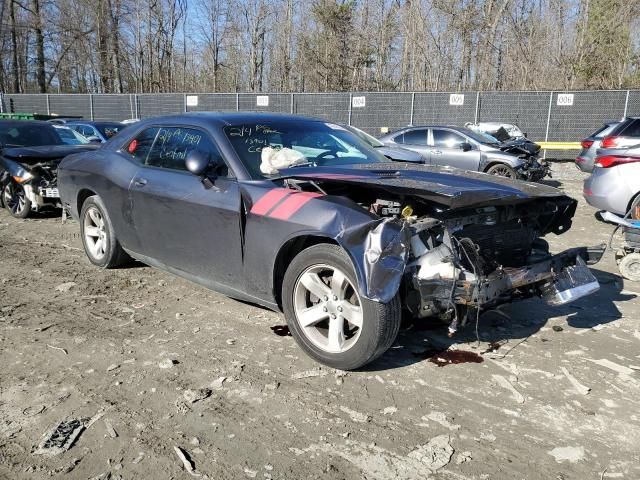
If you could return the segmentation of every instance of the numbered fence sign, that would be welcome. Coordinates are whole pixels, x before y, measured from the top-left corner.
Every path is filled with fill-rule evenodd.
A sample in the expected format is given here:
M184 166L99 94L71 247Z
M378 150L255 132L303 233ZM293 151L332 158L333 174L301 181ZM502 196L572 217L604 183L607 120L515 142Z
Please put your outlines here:
M256 97L256 105L261 107L265 107L269 106L269 96L267 95L260 95Z
M573 106L574 100L574 94L558 94L557 97L557 106Z
M460 106L464 105L464 94L450 94L449 99L449 104L453 106Z
M355 108L362 108L366 106L366 97L364 96L356 96L352 97L352 107Z
M198 96L196 95L187 95L186 98L186 105L189 107L194 107L198 106Z

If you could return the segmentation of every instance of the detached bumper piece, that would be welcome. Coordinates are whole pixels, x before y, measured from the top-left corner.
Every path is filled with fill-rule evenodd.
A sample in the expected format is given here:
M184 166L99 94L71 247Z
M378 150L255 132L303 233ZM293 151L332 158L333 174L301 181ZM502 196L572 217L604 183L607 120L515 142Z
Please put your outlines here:
M566 267L552 280L541 286L542 296L548 304L556 306L566 304L597 291L600 287L598 282L580 256L576 260L576 265L572 266Z
M505 268L499 269L480 279L466 280L456 280L455 287L450 280L440 279L421 280L414 276L413 283L420 295L422 315L429 313L434 302L440 306L450 304L479 308L492 306L534 296L541 296L549 305L563 305L599 290L599 283L586 265L598 263L605 250L605 245L595 247L585 247L570 249L541 261L517 268Z

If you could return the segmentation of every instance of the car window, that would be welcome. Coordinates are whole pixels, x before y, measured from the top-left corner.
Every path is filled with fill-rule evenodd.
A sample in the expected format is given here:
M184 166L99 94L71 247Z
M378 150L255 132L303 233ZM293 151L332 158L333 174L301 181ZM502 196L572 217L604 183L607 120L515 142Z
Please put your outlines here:
M237 124L224 127L224 133L232 148L253 178L261 178L267 175L277 175L279 170L301 166L338 166L386 162L386 158L345 127L331 123L309 120L285 120L276 119L266 122Z
M70 127L77 131L81 134L87 137L90 136L95 136L95 133L91 127L84 125L73 125Z
M440 148L457 148L463 143L467 141L463 136L451 131L445 130L433 129L434 146Z
M126 125L117 123L111 124L97 124L96 129L103 135L105 139L109 139L118 133L126 127Z
M186 171L185 159L191 151L198 151L208 156L211 163L216 159L220 163L224 164L224 162L220 162L222 158L218 149L205 133L199 130L191 128L175 127L163 127L158 129L157 134L145 162L146 165L162 168ZM221 176L227 176L227 171L220 172L216 172Z
M27 147L53 145L64 145L63 141L57 133L52 125L47 125L37 124L27 121L19 123L11 122L4 122L0 121L0 146L11 147L18 147L22 146Z
M612 133L613 129L619 124L605 124L597 130L590 135L590 137L595 137L599 138L608 135L611 131Z
M427 129L415 129L404 132L403 142L401 142L405 144L420 145L427 145Z
M640 119L631 119L627 122L623 122L620 126L623 128L616 128L615 135L620 135L630 137L640 137Z
M391 140L396 143L400 144L404 144L404 134L402 133L391 138Z
M159 130L157 127L152 127L144 130L139 134L127 145L126 150L138 163L144 164L150 151Z

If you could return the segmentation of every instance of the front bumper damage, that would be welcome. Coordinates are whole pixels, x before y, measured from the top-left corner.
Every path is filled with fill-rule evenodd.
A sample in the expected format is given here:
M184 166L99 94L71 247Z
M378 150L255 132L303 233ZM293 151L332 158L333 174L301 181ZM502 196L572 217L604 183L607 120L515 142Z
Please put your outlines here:
M516 169L519 179L530 181L538 181L552 176L550 164L545 160L541 159L535 158L531 158Z
M518 268L500 268L486 276L477 278L472 272L461 270L456 271L457 280L442 278L421 279L416 272L409 272L411 284L419 295L419 310L414 312L417 316L422 317L440 313L447 307L470 307L482 309L491 307L517 299L540 296L550 305L563 305L599 290L599 284L587 266L598 262L605 251L605 244L594 247L580 247L567 250L543 260Z

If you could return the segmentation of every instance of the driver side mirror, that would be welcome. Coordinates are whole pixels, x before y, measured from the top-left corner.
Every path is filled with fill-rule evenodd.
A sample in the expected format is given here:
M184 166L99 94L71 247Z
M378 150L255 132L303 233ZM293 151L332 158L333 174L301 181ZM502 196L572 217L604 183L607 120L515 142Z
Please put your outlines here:
M473 149L472 145L471 144L467 142L464 142L460 144L460 147L463 152L467 152Z
M210 166L209 156L200 151L196 150L192 150L187 153L185 160L185 165L188 171L197 176L203 176Z
M202 182L207 190L215 186L213 182L217 176L218 172L224 164L223 160L218 156L214 156L211 160L209 155L201 151L196 150L192 150L186 154L185 165L189 172L201 178Z
M96 144L102 143L102 141L99 137L95 136L90 136L85 138L90 141L88 142L93 143L98 143Z

